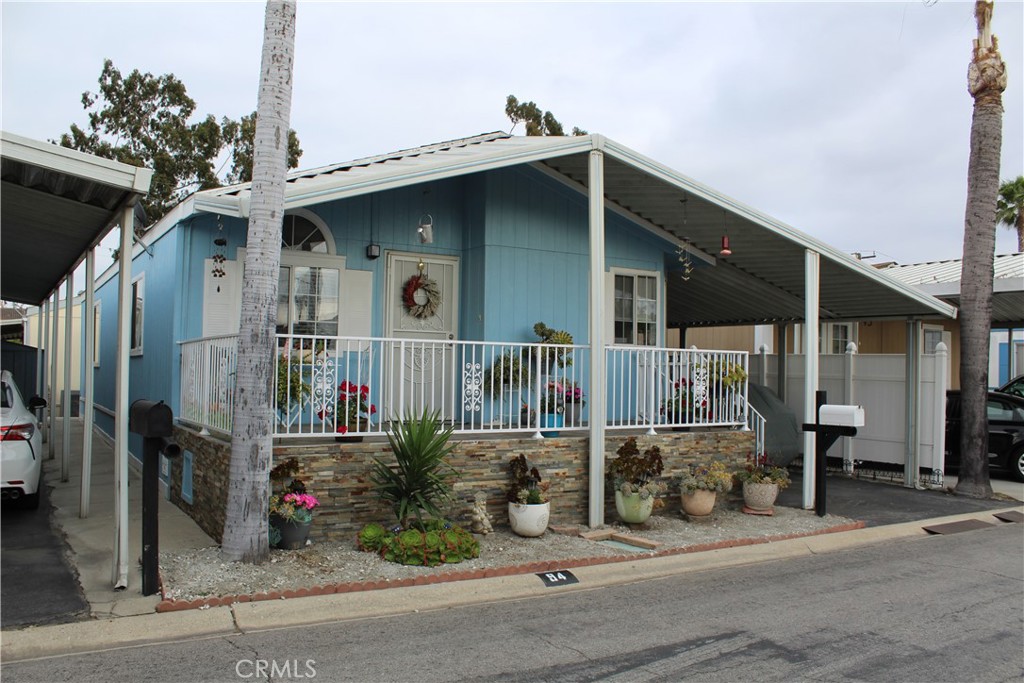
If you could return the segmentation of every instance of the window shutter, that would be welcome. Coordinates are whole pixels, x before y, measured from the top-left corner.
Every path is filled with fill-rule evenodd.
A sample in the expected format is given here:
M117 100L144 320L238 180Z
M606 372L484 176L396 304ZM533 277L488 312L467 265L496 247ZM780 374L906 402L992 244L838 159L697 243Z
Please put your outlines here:
M212 273L215 266L211 258L204 261L203 329L203 337L238 333L240 314L240 292L239 283L242 266L241 262L228 260L219 265L225 274L223 277L214 277Z
M373 285L373 275L372 271L348 270L341 270L341 311L338 334L344 336L367 337L371 336Z

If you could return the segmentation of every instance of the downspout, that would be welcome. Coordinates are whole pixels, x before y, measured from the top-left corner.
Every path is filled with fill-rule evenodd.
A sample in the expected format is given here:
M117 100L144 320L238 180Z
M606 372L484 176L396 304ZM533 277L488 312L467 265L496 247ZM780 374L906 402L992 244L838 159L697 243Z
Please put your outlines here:
M604 334L605 323L604 278L605 249L604 200L604 180L603 137L593 136L594 147L589 154L588 180L590 259L590 378L591 393L589 439L589 526L593 529L604 525L604 459L607 391L606 382L606 364Z
M906 366L905 371L905 449L904 486L910 488L918 487L919 460L920 454L919 447L920 437L919 433L920 389L920 344L921 322L908 319L907 324Z
M786 402L787 384L787 352L788 342L787 338L788 330L788 326L785 322L777 324L778 336L777 363L777 391L779 399L784 403Z
M48 398L46 364L44 358L44 349L48 354L49 310L49 302L47 298L39 305L37 326L39 331L39 337L37 343L37 379L36 392L40 397ZM50 439L48 428L48 413L50 406L49 401L46 407L42 408L41 421L42 440L48 443Z
M808 249L805 253L805 314L804 337L805 370L804 405L804 423L811 424L817 422L815 399L818 388L819 360L818 336L819 324L819 290L820 254ZM803 483L803 509L814 509L815 456L816 439L814 431L804 431Z

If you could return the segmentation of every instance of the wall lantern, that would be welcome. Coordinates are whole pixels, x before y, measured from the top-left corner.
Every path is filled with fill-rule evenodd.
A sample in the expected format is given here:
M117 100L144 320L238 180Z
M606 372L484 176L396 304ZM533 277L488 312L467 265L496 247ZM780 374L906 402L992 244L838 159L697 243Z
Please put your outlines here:
M429 244L433 242L433 229L432 216L429 214L424 214L420 219L417 231L419 236L420 242L424 244Z

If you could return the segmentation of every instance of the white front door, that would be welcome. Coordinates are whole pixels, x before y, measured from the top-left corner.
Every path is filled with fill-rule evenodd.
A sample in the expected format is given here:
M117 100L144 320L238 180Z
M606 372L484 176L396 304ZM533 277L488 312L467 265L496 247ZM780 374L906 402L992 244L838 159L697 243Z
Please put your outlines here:
M386 403L393 416L418 416L426 409L440 412L443 419L453 421L458 373L455 367L454 341L458 336L458 257L390 252L387 257L387 275L386 336L395 340L385 349L384 366L389 374L385 386L389 392ZM409 283L414 276L430 280L432 287L413 289ZM436 293L431 296L426 292L434 287Z

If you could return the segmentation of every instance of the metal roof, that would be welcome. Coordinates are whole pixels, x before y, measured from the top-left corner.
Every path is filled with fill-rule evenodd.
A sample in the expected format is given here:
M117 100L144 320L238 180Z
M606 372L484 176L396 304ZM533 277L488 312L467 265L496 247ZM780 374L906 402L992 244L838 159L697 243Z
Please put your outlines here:
M120 218L122 209L133 204L148 192L152 171L0 131L0 253L2 257L0 280L0 298L26 304L39 305L80 262L87 250L95 246Z
M956 309L820 241L600 135L564 137L518 137L496 132L289 174L285 197L286 210L377 191L527 163L573 188L586 193L589 155L592 150L604 151L606 208L627 216L669 242L693 252L696 266L688 280L683 280L681 264L672 257L668 282L667 323L672 326L720 325L801 321L804 316L804 255L808 249L820 254L820 317L822 321L946 316L954 318ZM199 192L192 199L194 209L228 215L247 216L250 186L246 184ZM729 235L733 254L727 258L717 257L723 234Z
M1024 324L1024 252L994 256L993 305L992 319L993 323ZM959 307L962 258L940 261L901 265L891 264L885 268L884 272L901 281Z

